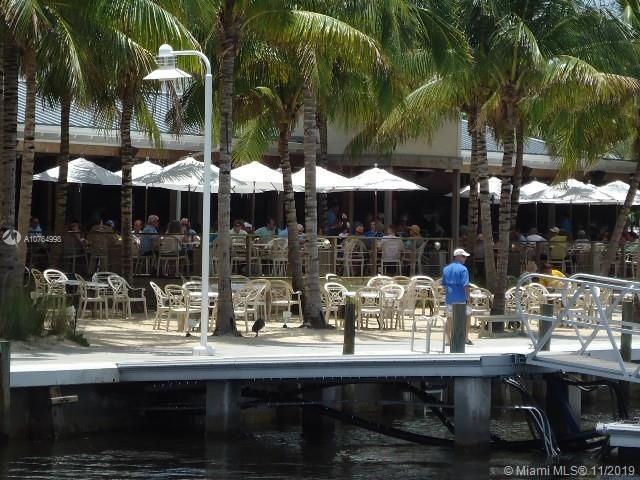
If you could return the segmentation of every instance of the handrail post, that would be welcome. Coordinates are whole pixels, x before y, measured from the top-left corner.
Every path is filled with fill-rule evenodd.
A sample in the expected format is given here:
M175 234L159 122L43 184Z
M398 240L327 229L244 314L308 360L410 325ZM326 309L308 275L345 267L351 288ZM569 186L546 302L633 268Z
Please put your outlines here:
M539 339L543 338L551 328L552 326L551 322L544 320L540 319L538 323L538 331ZM541 316L550 317L554 316L554 307L552 303L542 303L540 307ZM541 346L540 351L549 351L550 349L551 337Z
M621 337L621 341L620 352L622 357L625 362L630 362L632 359L632 335L629 333L623 333ZM622 322L634 322L634 305L633 301L627 301L629 300L623 302L622 309Z

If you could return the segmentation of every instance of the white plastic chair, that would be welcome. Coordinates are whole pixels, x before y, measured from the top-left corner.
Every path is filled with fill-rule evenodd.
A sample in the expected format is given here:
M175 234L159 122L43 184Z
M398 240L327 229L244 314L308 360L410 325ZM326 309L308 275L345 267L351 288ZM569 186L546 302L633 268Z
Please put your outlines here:
M153 329L160 329L160 324L163 319L166 319L168 324L169 305L169 301L168 297L164 291L154 282L150 282L150 285L155 295L156 301L156 313L154 319Z

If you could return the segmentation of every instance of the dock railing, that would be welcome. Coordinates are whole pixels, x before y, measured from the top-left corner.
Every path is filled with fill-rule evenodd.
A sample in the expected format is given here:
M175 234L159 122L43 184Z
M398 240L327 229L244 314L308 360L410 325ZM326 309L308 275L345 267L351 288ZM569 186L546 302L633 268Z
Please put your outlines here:
M640 282L616 278L611 278L588 274L577 274L571 277L565 278L542 274L531 273L523 275L518 281L515 296L516 311L522 319L526 331L532 342L534 350L528 357L529 363L553 363L552 355L546 353L539 355L545 345L553 336L559 326L564 325L571 326L581 347L563 362L568 365L575 367L574 371L637 382L640 381L640 366L625 361L621 353L617 335L627 335L631 337L640 334L640 325L622 317L622 306L625 301L640 301ZM522 300L526 285L542 280L553 285L555 306L554 315L549 315L547 310L530 311ZM605 332L611 346L610 360L590 356L588 350L600 332ZM531 326L532 321L551 323L548 329L540 329L544 334L538 335ZM586 336L580 329L591 329Z

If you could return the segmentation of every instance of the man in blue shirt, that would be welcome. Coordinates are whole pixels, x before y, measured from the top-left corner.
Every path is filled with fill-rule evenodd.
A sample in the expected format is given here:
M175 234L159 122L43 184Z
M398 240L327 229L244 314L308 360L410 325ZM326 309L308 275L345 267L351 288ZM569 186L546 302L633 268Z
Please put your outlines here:
M453 253L454 260L443 269L442 284L446 291L447 319L447 337L451 338L451 328L452 324L449 320L452 310L453 303L467 303L469 299L469 285L470 283L468 270L465 265L466 259L471 255L462 248L456 248ZM471 317L467 316L467 325L465 337L468 345L472 344L468 337L470 318Z
M142 256L148 256L152 255L158 243L159 223L159 217L156 215L150 215L146 225L142 232L140 240L139 255Z

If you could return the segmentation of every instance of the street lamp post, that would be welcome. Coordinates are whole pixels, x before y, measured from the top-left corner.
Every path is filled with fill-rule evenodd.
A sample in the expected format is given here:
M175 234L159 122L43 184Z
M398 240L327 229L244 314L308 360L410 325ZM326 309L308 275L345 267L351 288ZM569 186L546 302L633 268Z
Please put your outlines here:
M168 81L192 77L188 73L176 68L176 56L196 56L200 58L206 67L205 82L204 158L202 235L201 244L202 253L201 298L200 327L201 332L200 339L200 345L193 349L193 355L214 355L215 349L207 343L209 316L209 254L211 186L211 152L212 118L212 75L210 61L202 52L195 50L174 51L170 45L164 44L159 48L157 62L159 67L144 78L146 80L153 80Z

